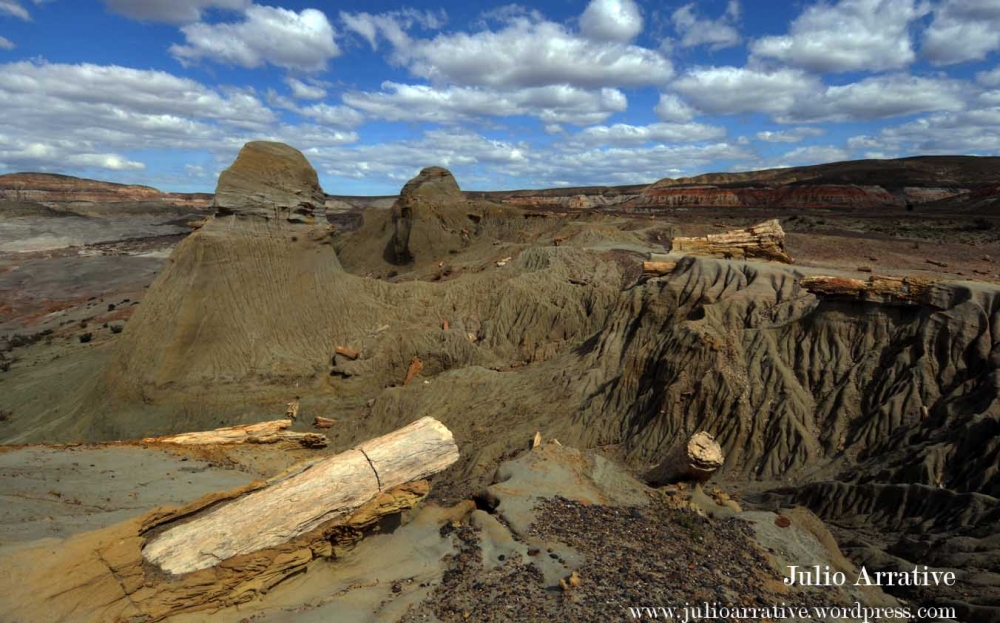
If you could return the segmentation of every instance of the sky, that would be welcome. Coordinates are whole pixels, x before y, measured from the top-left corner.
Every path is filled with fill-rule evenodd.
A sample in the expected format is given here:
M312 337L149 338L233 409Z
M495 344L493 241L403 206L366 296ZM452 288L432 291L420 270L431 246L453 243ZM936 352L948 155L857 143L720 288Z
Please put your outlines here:
M423 166L449 167L465 190L484 190L648 183L665 177L922 154L1000 154L1000 0L706 0L693 2L637 0L546 1L532 5L441 0L403 4L381 0L331 2L228 0L0 0L0 173L42 170L183 192L213 191L217 177L249 139L279 140L301 149L316 169L327 194L392 195Z

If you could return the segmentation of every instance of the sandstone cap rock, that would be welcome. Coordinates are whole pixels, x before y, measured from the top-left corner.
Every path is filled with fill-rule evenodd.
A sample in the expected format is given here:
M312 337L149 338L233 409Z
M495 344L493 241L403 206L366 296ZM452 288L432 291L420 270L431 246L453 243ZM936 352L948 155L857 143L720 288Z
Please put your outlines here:
M220 215L233 214L303 222L325 206L325 195L319 183L316 171L300 151L283 143L264 141L253 141L245 144L233 164L220 175L215 193L214 205Z

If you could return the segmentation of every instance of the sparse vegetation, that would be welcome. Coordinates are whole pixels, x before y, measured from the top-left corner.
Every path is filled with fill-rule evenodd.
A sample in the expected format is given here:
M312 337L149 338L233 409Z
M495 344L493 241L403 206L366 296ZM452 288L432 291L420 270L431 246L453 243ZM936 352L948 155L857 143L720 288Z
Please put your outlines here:
M12 335L6 340L7 344L7 350L11 351L15 348L30 346L48 337L53 333L52 329L47 329L28 335L16 333Z

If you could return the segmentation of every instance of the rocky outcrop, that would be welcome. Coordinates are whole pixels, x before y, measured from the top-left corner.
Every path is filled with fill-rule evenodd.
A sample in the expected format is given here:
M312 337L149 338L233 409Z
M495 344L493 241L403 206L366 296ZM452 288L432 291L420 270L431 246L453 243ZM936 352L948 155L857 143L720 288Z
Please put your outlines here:
M394 264L407 264L440 259L446 256L448 251L460 248L469 236L469 228L472 224L469 215L470 207L451 172L441 167L427 167L406 184L391 209L392 232L387 255Z
M179 206L198 208L207 207L211 202L211 195L201 194L166 193L148 186L119 184L55 174L37 173L15 173L0 176L0 201L48 203L112 203L135 202L161 202Z
M677 237L672 240L671 252L731 259L760 259L785 263L792 263L792 259L785 250L785 233L777 220L770 220L745 229L731 231L720 234L712 234L702 237Z
M399 197L391 208L393 235L391 243L395 260L400 263L406 263L412 259L409 243L412 230L416 221L426 221L435 217L439 217L455 207L464 204L464 198L454 177L449 170L439 167L428 167L404 185Z
M325 196L319 184L317 173L301 152L283 143L260 141L246 143L234 163L220 175L215 194L214 205L221 215L233 214L294 222L307 222L325 207Z

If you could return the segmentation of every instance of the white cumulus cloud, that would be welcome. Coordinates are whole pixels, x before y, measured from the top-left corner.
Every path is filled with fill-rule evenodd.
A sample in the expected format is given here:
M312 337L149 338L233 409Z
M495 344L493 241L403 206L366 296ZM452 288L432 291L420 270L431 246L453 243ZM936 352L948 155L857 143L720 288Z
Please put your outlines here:
M658 103L654 110L661 120L669 122L687 122L694 118L696 112L692 107L682 100L677 95L670 93L661 93Z
M407 67L412 74L438 84L488 87L502 89L562 85L591 89L662 84L673 76L673 67L669 59L656 51L623 42L590 39L564 25L545 20L536 14L517 11L505 15L502 25L496 30L485 28L476 32L441 33L432 38L412 37L394 15L341 14L347 29L361 35L374 46L383 38L394 48L389 58L393 63Z
M625 43L632 41L642 32L643 24L643 19L639 8L633 0L591 0L580 19L580 27L583 35L592 39L604 41L615 41Z
M644 126L638 126L626 124L615 124L611 126L596 126L587 128L577 134L574 138L584 143L591 144L620 146L641 145L652 143L685 143L717 140L725 137L727 131L721 127L697 123L656 123Z
M300 99L323 99L327 94L325 88L318 84L313 82L308 83L298 79L290 77L286 77L285 82L291 90L293 97Z
M976 74L976 80L981 84L988 87L996 87L1000 86L1000 65L992 70L980 72Z
M751 43L752 53L758 57L773 58L793 66L817 72L880 71L905 68L916 59L910 36L911 22L924 16L928 12L927 5L921 0L841 0L833 5L822 2L810 6L792 22L788 35L764 37Z
M202 22L182 26L186 43L171 45L170 52L184 64L204 59L231 65L253 68L267 64L304 71L319 71L325 69L329 60L340 55L341 51L335 40L335 31L324 13L315 9L305 9L299 12L282 8L254 5L247 8L242 21L209 24Z
M924 33L923 38L922 54L933 63L939 65L948 65L963 62L983 59L990 53L1000 48L1000 3L995 0L943 0L934 11L934 20Z
M822 85L819 79L797 69L779 69L771 71L724 66L692 69L672 83L672 88L687 98L689 102L704 112L715 114L732 114L754 112L784 114L794 108L797 102L821 92Z
M321 105L302 108L298 125L286 124L249 89L223 86L211 87L166 72L89 64L70 64L22 61L0 65L0 110L4 111L0 142L0 166L18 170L65 170L96 168L123 171L140 171L142 163L128 156L129 152L148 149L209 152L230 160L246 140L261 139L285 141L302 149L343 145L357 141L359 136L347 128L359 118L359 112Z
M481 117L507 117L521 115L535 116L546 123L567 123L582 125L602 122L614 113L627 109L627 99L621 91L614 89L585 90L566 85L556 85L499 91L494 89L478 87L436 87L429 85L409 85L386 81L379 92L350 92L344 95L344 102L375 117L391 121L420 121L451 124Z
M755 135L758 140L771 143L797 143L802 141L809 137L816 137L821 136L826 133L822 128L812 127L799 127L786 130L768 131L759 132Z
M671 16L671 21L680 38L679 44L683 47L707 46L712 50L718 50L737 45L743 40L736 27L736 23L741 15L741 8L738 0L730 0L725 11L722 16L714 20L699 17L696 12L694 3L687 4L674 11Z
M966 83L946 78L927 78L902 74L879 75L844 85L826 86L816 76L797 69L762 70L733 67L694 68L672 83L672 87L701 111L717 114L764 113L782 123L871 120L936 111L959 110L964 107L969 94Z
M442 10L437 12L429 11L420 11L408 8L379 14L372 14L365 12L352 13L340 11L340 18L346 30L360 36L367 41L373 50L378 50L380 36L396 47L405 47L409 40L408 31L416 26L431 30L441 28L447 22L447 14Z
M30 12L17 0L0 0L0 15L5 14L27 21L31 20Z

